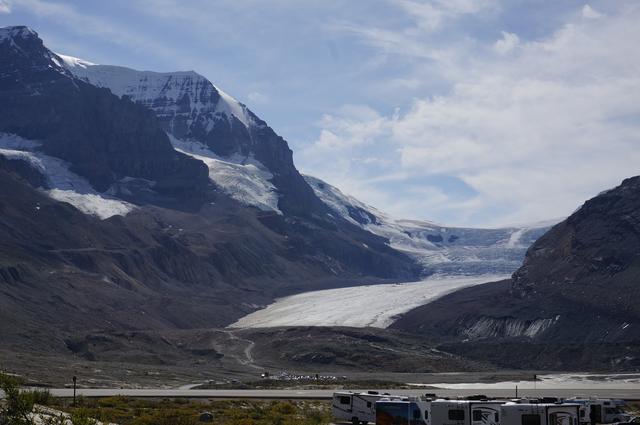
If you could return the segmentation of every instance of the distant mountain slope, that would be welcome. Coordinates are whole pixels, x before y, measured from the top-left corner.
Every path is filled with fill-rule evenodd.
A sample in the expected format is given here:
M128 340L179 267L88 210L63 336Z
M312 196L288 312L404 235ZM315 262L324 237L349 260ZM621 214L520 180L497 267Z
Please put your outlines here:
M392 327L441 339L452 345L453 350L464 350L483 359L500 361L504 366L517 367L627 369L640 367L640 214L640 177L633 177L622 182L620 186L603 193L588 201L566 220L551 229L528 250L523 266L515 272L510 281L469 288L412 311L396 322ZM497 342L508 349L495 351Z
M388 239L391 247L416 259L422 266L425 274L470 275L511 273L519 267L527 249L534 241L548 230L552 223L540 223L529 226L491 229L460 228L443 226L425 221L396 219L343 193L338 189L315 177L304 176L319 197L332 209L334 214L372 233Z

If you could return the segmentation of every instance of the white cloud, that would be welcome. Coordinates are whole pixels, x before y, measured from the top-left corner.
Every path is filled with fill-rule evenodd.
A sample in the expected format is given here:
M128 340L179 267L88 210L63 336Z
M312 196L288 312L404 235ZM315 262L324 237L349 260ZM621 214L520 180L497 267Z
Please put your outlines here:
M592 19L596 19L602 17L603 15L595 10L589 5L587 4L586 3L582 9L582 16L586 18Z
M517 34L508 32L502 31L503 38L496 41L494 48L497 52L501 54L505 54L511 52L518 44L520 40Z
M100 16L86 13L67 3L38 0L21 0L16 6L38 16L56 20L60 22L64 22L67 27L79 34L92 36L117 44L138 50L151 51L160 56L175 59L177 55L177 51L168 47L163 43L140 32Z
M339 186L355 188L363 200L384 209L393 206L394 212L410 218L431 218L463 224L499 225L504 223L533 221L568 215L586 199L632 175L640 173L640 56L631 54L640 35L640 7L629 7L617 14L603 15L599 19L571 20L548 37L534 41L521 41L515 34L503 33L503 43L473 52L465 49L450 52L451 62L447 66L456 68L456 79L449 92L439 96L416 99L408 113L392 116L382 116L370 111L371 117L354 118L353 114L336 114L323 121L323 134L313 147L317 169L309 170ZM427 183L432 175L448 176L462 181L475 191L465 199L456 201L449 196L438 196L429 186L430 195L399 198L399 189L422 179ZM396 166L362 171L354 161L339 160L324 172L321 164L333 155L346 155L353 157L374 155L395 161ZM370 182L373 175L379 177L385 174L405 174L408 178L389 189ZM486 53L492 49L511 53L507 58ZM323 145L332 149L323 156L319 148Z
M11 13L11 3L7 0L0 0L0 14L7 14Z
M268 102L269 98L266 94L259 92L255 91L251 91L247 96L248 101L255 104L260 103L260 104Z
M445 23L462 15L474 14L497 6L497 2L492 0L431 0L427 1L405 0L392 0L392 3L396 4L415 18L419 27L423 30L430 32L438 29Z

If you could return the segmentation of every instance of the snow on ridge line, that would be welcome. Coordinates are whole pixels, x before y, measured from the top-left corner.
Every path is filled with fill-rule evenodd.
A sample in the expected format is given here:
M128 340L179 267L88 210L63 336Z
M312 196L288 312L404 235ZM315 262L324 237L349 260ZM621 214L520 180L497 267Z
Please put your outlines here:
M250 117L246 110L246 107L234 98L219 88L215 84L213 86L217 91L220 96L220 98L216 107L216 111L220 112L224 112L228 116L234 115L237 118L248 128L253 121Z
M67 69L77 67L86 68L90 66L94 66L99 64L94 63L75 57L54 52L63 62L63 64Z
M53 199L62 202L67 202L85 214L96 216L103 220L116 215L125 216L134 209L134 205L118 199L110 197L95 190L87 180L69 170L69 165L63 160L46 155L36 150L40 143L30 140L24 139L14 134L0 133L0 155L10 160L20 160L26 162L47 178L49 189L40 188L43 192Z
M0 28L0 42L8 39L12 39L18 37L25 39L32 36L36 36L37 38L37 33L28 27L24 26L9 26Z
M236 156L229 158L222 158L214 153L198 141L184 141L167 134L175 149L205 163L209 170L209 178L229 196L243 204L256 207L264 211L273 211L281 215L283 214L278 207L279 195L275 187L270 180L274 177L263 164L251 157Z
M120 97L126 95L131 97L134 101L147 102L164 97L175 102L179 101L185 93L182 89L184 80L191 79L204 85L217 92L219 97L215 105L209 104L198 97L200 91L196 90L190 94L191 108L197 111L208 108L213 112L224 114L233 125L232 117L236 118L248 129L254 122L246 106L228 94L212 83L205 77L193 71L158 72L152 71L142 71L120 66L96 64L82 59L67 55L55 53L63 62L64 67L75 76L97 86L110 89L112 93Z

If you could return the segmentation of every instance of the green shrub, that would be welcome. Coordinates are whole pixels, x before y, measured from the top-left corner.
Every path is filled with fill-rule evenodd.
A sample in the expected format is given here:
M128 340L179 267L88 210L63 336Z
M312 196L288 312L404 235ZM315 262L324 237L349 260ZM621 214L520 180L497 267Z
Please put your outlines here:
M34 422L30 415L33 409L33 402L30 397L24 397L20 392L20 386L22 381L12 376L0 373L0 388L5 394L5 403L0 406L0 420L11 425L33 425Z

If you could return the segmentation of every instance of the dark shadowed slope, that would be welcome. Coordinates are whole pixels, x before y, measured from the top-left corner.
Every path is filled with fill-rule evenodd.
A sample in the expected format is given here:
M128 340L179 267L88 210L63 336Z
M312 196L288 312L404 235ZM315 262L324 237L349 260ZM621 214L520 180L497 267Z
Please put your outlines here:
M397 321L392 327L433 337L449 344L449 349L500 362L505 366L516 367L631 369L640 366L640 215L640 176L626 180L619 186L588 201L574 214L541 237L528 251L523 265L510 280L466 289L414 310Z

